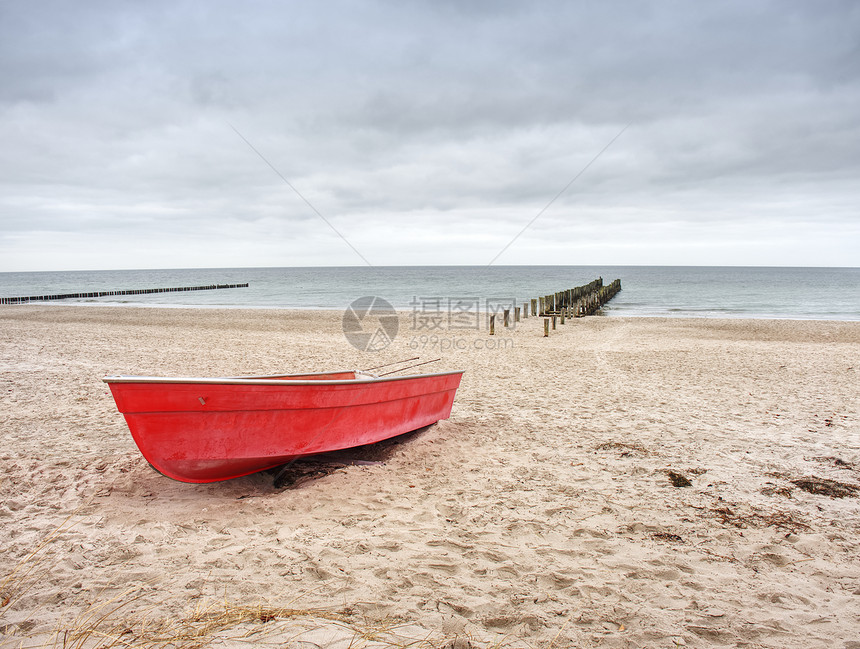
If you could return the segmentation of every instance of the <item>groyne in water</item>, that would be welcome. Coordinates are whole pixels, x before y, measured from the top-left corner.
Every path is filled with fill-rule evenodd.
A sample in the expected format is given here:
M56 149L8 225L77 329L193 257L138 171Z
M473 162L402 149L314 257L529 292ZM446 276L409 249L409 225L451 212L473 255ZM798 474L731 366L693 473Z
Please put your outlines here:
M619 278L605 286L601 277L588 284L545 296L537 300L540 309L537 315L544 316L558 316L579 317L594 314L621 290L621 283ZM536 300L532 300L532 308L534 309Z
M603 285L603 279L599 278L588 284L532 299L522 305L522 309L518 306L514 308L513 323L529 316L529 311L534 316L544 317L544 337L549 336L550 327L555 331L558 319L564 325L566 318L582 317L595 314L621 290L621 281L617 278L607 285ZM511 315L509 310L503 310L503 325L508 328L511 324ZM489 317L489 334L495 335L495 315Z
M50 295L15 297L0 297L0 304L22 304L32 302L40 302L67 299L80 299L130 295L140 295L160 293L240 288L249 287L248 283L240 284L215 284L200 286L144 289L134 289L107 291L88 292L70 293Z

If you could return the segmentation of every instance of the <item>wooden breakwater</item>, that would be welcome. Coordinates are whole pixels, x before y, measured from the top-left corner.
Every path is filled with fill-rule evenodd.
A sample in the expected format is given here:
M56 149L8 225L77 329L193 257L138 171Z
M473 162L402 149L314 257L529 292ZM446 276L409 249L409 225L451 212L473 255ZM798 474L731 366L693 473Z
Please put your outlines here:
M588 284L547 295L532 301L533 308L538 307L537 313L541 316L581 317L594 314L621 290L621 282L618 278L607 285L603 285L603 278L598 278Z
M558 324L564 325L567 318L577 318L595 314L621 290L621 279L616 279L605 286L601 277L588 284L532 299L528 302L523 303L522 312L522 317L526 318L530 315L544 317L544 337L549 336L550 329L556 330ZM495 316L490 316L490 335L494 335ZM504 310L504 326L509 327L509 310ZM515 315L514 322L520 321L520 307L515 307Z
M19 304L67 299L98 298L102 297L132 295L141 295L161 293L240 288L248 287L249 283L239 284L215 284L200 286L164 288L118 290L110 291L84 292L49 295L18 297L0 297L0 304Z

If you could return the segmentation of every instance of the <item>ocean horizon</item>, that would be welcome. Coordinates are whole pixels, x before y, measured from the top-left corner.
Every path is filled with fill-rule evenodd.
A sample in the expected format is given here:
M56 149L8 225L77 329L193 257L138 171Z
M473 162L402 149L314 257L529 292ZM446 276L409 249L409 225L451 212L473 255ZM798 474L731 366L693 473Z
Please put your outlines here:
M247 288L65 299L43 303L55 305L93 305L209 308L346 309L353 300L366 296L379 296L399 310L426 310L428 304L443 309L453 301L471 300L481 311L502 303L521 304L531 299L581 285L601 277L605 283L620 278L623 290L602 310L605 316L652 316L860 320L860 268L665 266L449 266L226 268L0 272L0 298L225 284L249 283Z

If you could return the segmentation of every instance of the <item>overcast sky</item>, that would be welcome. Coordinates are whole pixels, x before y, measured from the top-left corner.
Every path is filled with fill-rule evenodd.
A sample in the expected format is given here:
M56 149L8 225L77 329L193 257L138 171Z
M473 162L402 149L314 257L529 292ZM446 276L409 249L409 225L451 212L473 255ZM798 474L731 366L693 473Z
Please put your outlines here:
M349 2L56 2L4 0L0 13L0 271L86 269L333 265L494 264L586 264L860 266L860 3L832 1L644 2L479 2L431 1Z

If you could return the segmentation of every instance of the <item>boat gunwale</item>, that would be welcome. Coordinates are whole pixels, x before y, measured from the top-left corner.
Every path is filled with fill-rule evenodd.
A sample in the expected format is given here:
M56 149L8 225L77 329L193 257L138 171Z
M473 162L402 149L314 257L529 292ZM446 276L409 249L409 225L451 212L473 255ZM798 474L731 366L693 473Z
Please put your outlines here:
M361 378L326 380L277 379L271 377L286 376L292 375L263 375L244 377L167 377L145 376L111 375L103 377L102 381L108 384L114 383L133 384L175 384L230 385L245 386L268 385L281 386L360 385L373 384L422 378L440 377L458 374L462 375L466 370L455 370L453 371L392 377L380 377L366 376ZM336 374L341 372L298 373L293 376L306 376ZM343 370L342 372L354 372L361 375L361 370Z

